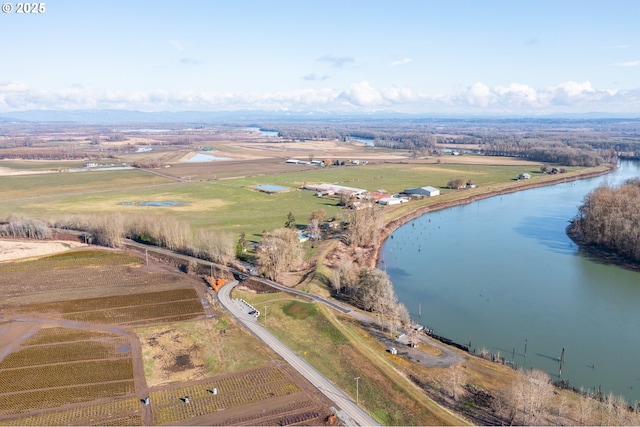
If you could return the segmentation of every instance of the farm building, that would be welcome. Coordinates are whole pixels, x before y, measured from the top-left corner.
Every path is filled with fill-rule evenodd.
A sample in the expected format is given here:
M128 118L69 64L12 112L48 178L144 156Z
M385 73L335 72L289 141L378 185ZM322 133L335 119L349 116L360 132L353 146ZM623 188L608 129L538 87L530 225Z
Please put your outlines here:
M405 194L412 195L426 196L424 197L431 197L440 195L440 190L434 187L430 186L424 186L426 187L412 188L406 189L402 192Z
M530 179L531 177L531 175L527 173L522 173L520 174L518 179L522 180L525 179Z
M343 186L331 184L308 184L304 186L304 189L315 191L320 194L341 194L352 195L357 196L366 193L366 190L357 188Z
M296 164L305 165L309 165L312 163L302 160L293 159L290 159L286 160L287 165L288 164Z
M405 197L387 197L379 200L378 201L379 204L386 205L395 205L405 203L409 201L409 199Z

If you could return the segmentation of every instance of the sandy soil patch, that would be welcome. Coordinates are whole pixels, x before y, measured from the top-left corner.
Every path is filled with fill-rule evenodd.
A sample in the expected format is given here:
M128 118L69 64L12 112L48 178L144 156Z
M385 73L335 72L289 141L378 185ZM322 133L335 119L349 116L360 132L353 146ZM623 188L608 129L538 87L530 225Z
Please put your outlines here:
M0 240L0 261L4 261L45 255L62 252L81 247L86 247L87 245L79 242L67 241L42 241L42 242L18 240Z
M4 167L0 167L0 176L5 176L26 175L39 174L54 173L59 171L53 170L18 170Z

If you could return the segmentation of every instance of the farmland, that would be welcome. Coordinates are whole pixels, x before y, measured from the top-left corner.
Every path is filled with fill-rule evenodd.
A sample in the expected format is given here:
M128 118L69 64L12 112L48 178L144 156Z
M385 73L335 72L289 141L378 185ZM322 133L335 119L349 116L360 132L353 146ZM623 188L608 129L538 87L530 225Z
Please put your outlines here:
M0 425L148 425L189 423L250 424L257 418L272 424L291 419L320 425L331 414L327 400L269 351L236 325L229 316L207 303L202 282L170 266L119 251L84 249L39 258L0 263L0 295L3 309L0 318L0 333L3 337L0 349ZM179 399L186 395L192 396L189 406ZM163 358L152 352L154 346L160 350ZM214 386L220 391L215 395L209 392ZM143 404L144 397L150 397L150 405ZM219 349L220 355L211 354L211 349ZM270 411L261 411L264 404Z
M0 375L8 380L0 387L0 425L40 425L269 424L324 424L332 404L219 308L201 279L179 271L178 267L119 250L97 250L91 246L54 255L0 263L0 333L9 338L0 345ZM170 144L174 135L129 135L121 143L102 141L99 147L122 163L146 165L136 169L67 171L84 166L84 162L57 160L32 162L19 159L0 160L0 217L17 213L50 221L77 214L136 216L181 221L196 229L223 231L258 242L264 231L281 227L291 211L300 227L306 224L312 210L325 209L328 218L343 213L337 197L322 198L300 188L303 184L325 182L392 193L411 187L429 185L441 188L442 196L384 208L387 223L430 204L486 194L521 185L513 179L523 172L531 173L533 184L557 178L541 173L539 163L509 157L488 159L483 156L416 156L405 150L393 150L336 141L276 142L244 132L211 132L196 138L192 144ZM408 365L370 355L383 352L382 345L351 321L314 306L290 301L274 304L271 325L292 332L279 337L353 397L355 377L362 377L363 406L385 424L440 424L461 422L435 405L395 371L412 372ZM286 165L286 158L366 159L369 164L330 166ZM214 155L231 159L206 163L187 162L204 147L213 149ZM453 176L475 181L476 189L448 190L447 183ZM286 187L289 191L271 195L254 190L259 183ZM334 242L324 242L308 252L308 257L326 257ZM329 293L325 283L310 275L304 287ZM86 145L86 138L77 138L71 143L90 157L97 148ZM180 202L166 206L150 206L140 202ZM582 172L585 168L568 168L566 177ZM420 371L420 377L433 381L433 372ZM301 283L292 274L288 283ZM329 269L319 261L318 270ZM108 164L103 156L96 163Z
M266 176L260 176L208 181L168 182L159 176L155 185L146 181L136 186L137 174L145 173L137 170L125 171L87 172L83 176L101 175L101 184L95 187L92 179L68 184L69 194L62 187L57 187L53 194L45 183L57 183L46 175L0 177L0 188L25 188L25 191L13 190L0 193L0 215L8 215L13 212L21 212L27 215L52 219L79 212L90 214L120 213L126 215L166 216L188 222L195 228L233 232L236 236L243 232L256 240L263 230L282 226L290 210L302 225L313 210L323 208L330 217L340 212L337 199L319 198L311 191L297 189L304 184L328 182L361 188L371 191L382 189L392 193L411 187L429 185L444 187L453 175L475 180L478 192L503 183L509 183L523 171L535 174L536 179L544 179L535 170L538 165L513 166L429 164L417 162L399 165L381 163L358 167L354 166L313 169ZM267 194L253 190L254 185L265 183L282 186L292 190L277 194ZM137 201L177 201L182 205L164 207L134 206ZM442 188L443 195L460 196L455 191ZM256 212L260 212L260 221L256 221ZM124 187L119 184L120 180L128 182Z

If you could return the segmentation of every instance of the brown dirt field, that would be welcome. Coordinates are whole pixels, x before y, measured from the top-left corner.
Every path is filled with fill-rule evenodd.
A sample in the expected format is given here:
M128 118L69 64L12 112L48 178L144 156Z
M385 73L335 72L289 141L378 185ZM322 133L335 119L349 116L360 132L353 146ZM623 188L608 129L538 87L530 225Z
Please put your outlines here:
M0 388L0 425L9 423L46 425L50 422L56 424L120 424L153 425L154 403L145 406L140 399L163 390L180 390L208 382L244 375L246 371L211 376L206 372L203 348L186 332L170 326L156 329L157 333L138 336L132 327L114 324L77 322L63 319L64 314L54 311L33 311L32 307L51 305L40 298L35 298L39 305L25 303L20 307L6 305L0 317L0 378L6 369L16 369L28 376L43 369L43 365L8 367L29 357L44 361L39 352L56 352L56 366L99 367L115 363L121 368L123 361L132 365L132 373L128 382L98 382L94 380L78 383L71 377L64 379L49 371L61 384L71 383L63 389L46 382L38 383L37 389L27 384L25 390L18 393ZM193 418L177 418L170 424L195 425L213 425L300 424L323 425L331 413L331 402L274 354L270 353L272 362L299 391L278 397L266 398L249 398L250 404L243 404ZM40 331L53 331L53 327L61 331L85 331L89 333L108 333L110 337L74 338L75 345L86 348L88 341L99 347L99 343L113 343L114 337L126 344L126 354L119 354L111 359L96 359L97 355L87 359L71 354L71 359L61 359L68 333L61 334L59 343L55 337L34 347L28 340ZM69 292L64 291L51 294L57 302L51 307L94 307L96 293L88 286ZM149 266L127 267L137 276L142 272L149 275L177 272L175 268L152 260ZM202 282L183 274L184 283L174 283L159 289L194 287L203 303L207 292ZM76 266L73 277L65 272L68 281L59 282L63 288L77 280L90 280L90 272L94 266ZM139 278L125 292L131 295L131 301L145 301L136 297L136 291L149 292ZM113 282L111 287L103 285L99 295L119 295L123 293L122 283ZM157 370L146 375L143 364L143 342L146 355L156 360ZM261 351L262 344L255 342L248 346L246 352ZM63 299L83 297L88 298L86 303L75 301L71 306ZM19 241L15 251L22 247L21 257L27 253L27 247ZM33 399L34 393L46 393L47 399ZM214 312L207 304L203 309L210 316ZM19 387L17 380L12 380L7 387ZM46 244L42 247L57 250L58 246ZM117 395L109 396L110 390L120 390ZM184 403L178 401L177 409L179 414ZM24 274L30 276L34 272L24 268ZM32 292L41 294L36 285ZM56 275L49 271L50 280ZM128 258L123 258L128 264L132 261ZM16 397L22 403L14 404ZM254 336L246 334L254 342Z

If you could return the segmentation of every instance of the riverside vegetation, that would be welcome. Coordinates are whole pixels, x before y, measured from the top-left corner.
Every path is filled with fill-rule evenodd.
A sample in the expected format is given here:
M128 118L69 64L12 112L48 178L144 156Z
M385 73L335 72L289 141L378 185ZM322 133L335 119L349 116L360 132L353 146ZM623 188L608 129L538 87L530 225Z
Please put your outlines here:
M586 196L584 202L579 208L578 215L572 222L568 229L569 235L578 243L589 248L608 258L615 257L621 262L635 268L640 268L640 178L629 179L619 187L602 186L595 189Z

